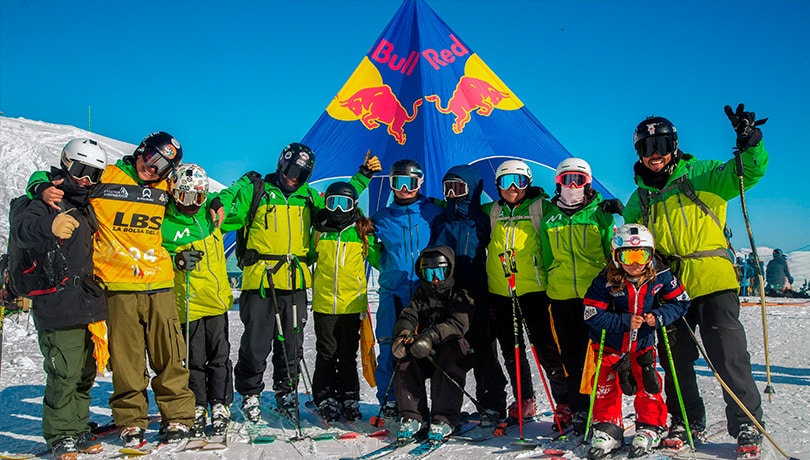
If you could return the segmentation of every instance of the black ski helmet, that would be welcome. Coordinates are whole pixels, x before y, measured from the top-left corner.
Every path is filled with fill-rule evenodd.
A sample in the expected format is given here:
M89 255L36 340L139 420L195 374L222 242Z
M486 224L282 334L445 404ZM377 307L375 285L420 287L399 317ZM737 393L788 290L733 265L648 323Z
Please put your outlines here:
M183 155L183 150L179 142L176 138L167 132L159 131L151 134L144 138L132 155L137 158L141 156L146 163L157 168L157 173L162 179L168 177L169 173L181 163Z
M389 179L392 190L400 190L402 187L398 185L395 177L401 177L403 176L411 178L410 184L402 184L409 190L415 190L421 188L424 181L424 172L421 166L417 161L409 159L402 159L395 162L391 167L389 173Z
M347 182L342 182L338 181L331 184L327 187L325 194L325 198L332 196L339 195L351 198L356 203L358 199L358 194L356 190L352 185Z
M452 248L445 247L429 247L422 251L418 258L416 263L417 267L417 276L423 281L430 283L434 280L425 277L425 269L444 269L444 279L439 281L444 281L452 275L452 260L443 252L448 250L451 257L453 254Z
M677 154L677 145L678 137L677 130L673 123L664 117L650 116L638 124L634 132L633 140L633 144L639 157L643 157L644 153L644 145L642 141L652 137L667 137L671 142L673 152Z
M280 154L277 166L277 170L279 186L285 191L290 193L294 191L308 180L314 170L315 162L315 156L313 151L305 145L300 143L291 143L284 148ZM297 179L298 183L295 187L289 187L285 181L283 175L290 179Z

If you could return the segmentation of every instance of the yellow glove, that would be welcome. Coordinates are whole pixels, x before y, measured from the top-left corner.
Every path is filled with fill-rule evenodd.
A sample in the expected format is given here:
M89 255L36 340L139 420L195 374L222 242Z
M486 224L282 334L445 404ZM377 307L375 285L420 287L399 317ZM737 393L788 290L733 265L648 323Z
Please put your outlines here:
M78 228L80 224L77 220L68 214L69 210L58 214L54 219L51 226L52 233L57 237L63 239L69 239L72 235L76 228Z
M104 376L104 369L106 368L110 358L108 346L108 338L106 322L104 321L100 321L88 324L88 329L91 333L91 338L94 344L93 358L95 358L97 366L97 375Z
M365 157L364 161L363 166L373 173L376 173L382 171L381 163L377 156L373 155L369 148Z

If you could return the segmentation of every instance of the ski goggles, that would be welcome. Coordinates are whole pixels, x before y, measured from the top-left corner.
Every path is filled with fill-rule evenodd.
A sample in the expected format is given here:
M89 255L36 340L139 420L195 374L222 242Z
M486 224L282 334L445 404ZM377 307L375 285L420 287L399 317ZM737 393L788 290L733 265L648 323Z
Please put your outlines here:
M166 178L173 168L173 163L154 147L148 146L150 147L145 148L142 154L143 160L147 166L154 169L156 175L162 178Z
M448 199L459 198L467 196L469 192L468 184L462 180L456 179L450 179L443 181L444 196Z
M69 174L75 178L88 180L92 184L97 184L100 180L104 170L70 159L66 169Z
M345 212L349 212L355 208L355 200L349 197L341 195L332 195L326 197L326 208L330 211L334 212L338 210Z
M426 281L431 282L435 279L441 282L446 280L449 271L449 267L444 266L442 267L425 267L421 268L421 278Z
M671 136L665 135L663 136L659 136L649 137L638 141L635 146L638 155L643 158L647 158L651 156L655 153L664 156L671 154L675 151L675 141Z
M202 192L186 191L174 190L173 196L176 202L184 206L188 207L195 206L200 207L206 202L207 194L206 192Z
M420 187L422 182L422 178L408 175L398 175L389 177L390 185L392 190L399 191L404 188L406 191L411 192L418 190Z
M621 264L628 265L638 264L645 265L652 259L652 250L649 248L630 248L619 250L616 254L616 258Z
M497 178L496 184L499 189L505 190L513 186L520 190L527 188L529 186L530 180L527 176L520 174L516 174L505 174Z
M591 182L591 178L587 175L583 173L575 172L565 172L555 178L555 182L560 185L567 188L580 188Z

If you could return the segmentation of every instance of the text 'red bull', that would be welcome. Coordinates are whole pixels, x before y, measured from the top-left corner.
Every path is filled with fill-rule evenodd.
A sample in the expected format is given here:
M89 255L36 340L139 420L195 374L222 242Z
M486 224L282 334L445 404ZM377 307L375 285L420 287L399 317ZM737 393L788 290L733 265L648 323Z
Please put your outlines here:
M372 52L370 56L372 60L381 64L387 64L390 69L406 75L411 75L419 60L420 53L413 50L409 51L407 59L401 54L395 53L395 48L394 44L382 38L380 42ZM448 49L443 49L437 50L430 48L421 51L421 54L435 70L437 70L454 62L457 57L468 55L469 51L453 34L449 35L451 43Z

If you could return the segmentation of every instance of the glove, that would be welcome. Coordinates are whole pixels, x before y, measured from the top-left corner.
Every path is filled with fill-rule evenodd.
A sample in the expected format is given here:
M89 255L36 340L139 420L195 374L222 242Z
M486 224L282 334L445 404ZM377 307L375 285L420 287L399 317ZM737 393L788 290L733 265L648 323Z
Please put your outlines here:
M70 210L57 214L52 223L51 228L52 233L57 237L61 239L70 239L76 228L78 228L80 224L75 218L69 215Z
M648 351L642 354L637 357L637 363L641 366L642 376L642 381L645 391L650 394L655 394L659 393L661 389L660 386L659 377L655 369L655 355L653 350L651 347Z
M175 256L175 264L179 270L183 270L190 271L195 269L197 263L202 259L204 253L203 251L193 250L186 250L182 251Z
M613 370L617 373L619 380L619 384L622 391L625 395L635 395L638 389L637 383L631 372L630 354L626 354L618 361L612 365Z
M381 163L377 156L372 156L370 148L367 152L363 163L360 167L360 171L365 177L372 178L375 173L382 171Z
M430 354L432 350L433 341L429 334L423 333L417 336L412 343L409 348L410 353L414 358L419 359L424 358Z
M605 200L599 203L599 207L604 211L611 214L620 215L622 214L624 207L619 199L614 198Z
M762 131L756 127L766 123L768 119L755 120L755 113L744 111L744 104L740 103L737 107L734 113L729 105L724 106L724 110L732 125L737 134L736 147L738 151L742 151L750 147L757 145L762 139Z
M407 354L407 347L413 340L413 336L411 330L403 330L397 338L393 341L392 346L392 353L395 358L399 359L403 359Z

